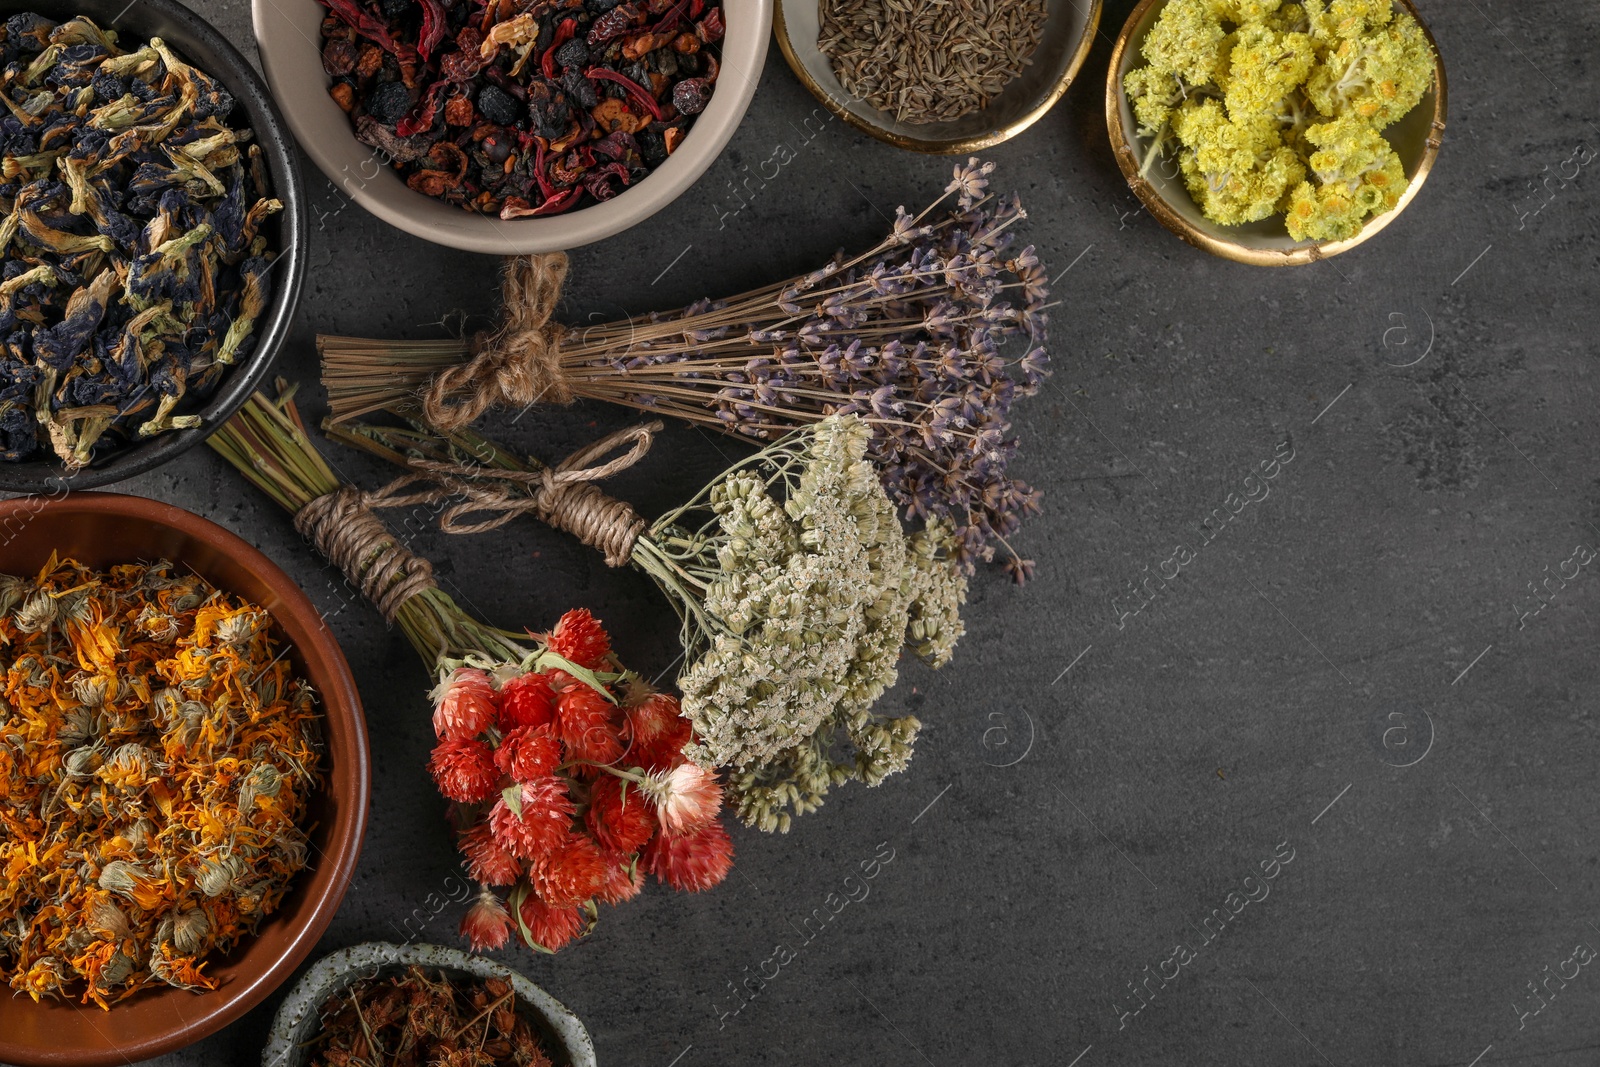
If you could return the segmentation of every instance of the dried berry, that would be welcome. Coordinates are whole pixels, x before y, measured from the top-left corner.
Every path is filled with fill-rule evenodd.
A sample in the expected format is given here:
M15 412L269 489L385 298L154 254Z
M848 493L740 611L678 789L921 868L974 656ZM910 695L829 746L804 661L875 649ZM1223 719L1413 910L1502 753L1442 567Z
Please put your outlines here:
M590 53L588 47L582 39L574 38L558 48L555 54L555 60L562 66L568 68L580 68L588 62Z
M705 79L696 77L682 80L673 88L673 103L682 114L689 115L697 114L704 110L711 96L711 86Z
M457 0L318 0L331 14L322 24L326 68L336 80L329 90L354 117L358 139L385 151L410 188L466 209L507 219L554 214L615 196L665 160L711 92L718 67L709 40L720 36L721 7L706 0L570 0L547 4L516 2L462 4ZM656 142L648 154L632 143L625 151L602 151L591 144L677 118L679 131ZM429 149L445 140L464 150L442 162ZM689 76L699 83L679 93L674 86ZM392 139L405 154L388 151Z
M645 165L653 168L666 160L668 153L663 135L659 132L652 130L647 130L636 135L642 159Z
M599 104L599 96L592 82L577 68L568 68L563 76L562 85L577 104L584 109L592 109Z
M478 108L487 120L497 125L508 126L515 124L524 112L522 105L510 94L494 85L489 85L480 90L477 99Z
M323 68L326 73L335 77L349 74L356 67L357 49L353 42L344 37L334 37L329 39L323 51Z
M637 12L632 4L622 4L596 19L586 39L591 46L605 43L623 35L630 28L637 18Z
M390 82L378 86L366 99L366 112L383 125L394 126L412 110L413 102L410 91L401 82Z
M491 165L500 166L511 156L513 149L513 141L507 137L495 134L491 134L482 141L481 148L485 157Z

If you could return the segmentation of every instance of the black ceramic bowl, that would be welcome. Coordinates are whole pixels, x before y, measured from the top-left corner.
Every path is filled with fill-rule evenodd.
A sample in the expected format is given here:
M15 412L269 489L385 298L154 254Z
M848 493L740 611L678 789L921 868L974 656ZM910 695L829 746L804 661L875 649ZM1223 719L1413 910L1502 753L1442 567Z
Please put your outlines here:
M276 354L287 337L304 278L307 253L307 226L305 196L291 136L264 82L244 56L204 19L174 0L7 0L0 16L31 10L59 22L80 15L120 34L125 47L159 36L187 61L221 81L237 101L229 124L250 126L271 173L272 194L285 205L262 229L280 258L272 267L269 307L255 324L253 350L223 378L198 411L203 423L192 429L170 431L119 449L70 474L54 457L11 463L0 461L0 490L32 494L100 486L149 471L195 445L228 420L266 376Z

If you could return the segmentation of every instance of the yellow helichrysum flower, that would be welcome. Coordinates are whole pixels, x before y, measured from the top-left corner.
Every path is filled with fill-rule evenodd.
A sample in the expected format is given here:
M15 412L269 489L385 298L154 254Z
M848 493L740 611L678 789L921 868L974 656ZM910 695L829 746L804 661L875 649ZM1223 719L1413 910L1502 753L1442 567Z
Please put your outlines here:
M1304 0L1304 6L1311 25L1311 32L1319 41L1330 45L1338 41L1364 37L1389 24L1395 14L1391 0Z
M1401 118L1416 106L1433 82L1435 57L1423 31L1410 15L1400 11L1385 25L1359 37L1343 38L1331 49L1306 81L1306 93L1312 104L1326 116L1337 117L1354 114L1379 131Z
M1277 118L1288 96L1306 81L1315 61L1311 38L1303 33L1281 32L1260 24L1240 27L1230 57L1230 74L1225 100L1229 116L1236 122L1259 118Z
M1261 21L1279 10L1283 0L1208 0L1207 6L1212 16L1220 21L1225 21L1240 25Z
M1186 97L1184 89L1176 75L1153 66L1146 66L1130 71L1124 81L1124 87L1142 136L1156 138L1161 136L1174 110Z
M1192 196L1208 218L1229 226L1265 219L1279 210L1287 192L1304 178L1304 168L1295 152L1283 144L1275 121L1268 117L1233 123L1219 102L1210 99L1181 107L1173 120L1173 131L1185 148L1179 162Z
M1308 128L1304 139L1316 149L1310 156L1312 179L1296 187L1291 196L1286 222L1290 235L1297 240L1341 240L1355 235L1369 216L1393 209L1407 184L1404 168L1394 150L1382 136L1354 115Z
M1143 41L1142 53L1152 67L1174 74L1192 88L1211 84L1220 88L1226 82L1229 39L1221 24L1208 8L1207 0L1170 0Z

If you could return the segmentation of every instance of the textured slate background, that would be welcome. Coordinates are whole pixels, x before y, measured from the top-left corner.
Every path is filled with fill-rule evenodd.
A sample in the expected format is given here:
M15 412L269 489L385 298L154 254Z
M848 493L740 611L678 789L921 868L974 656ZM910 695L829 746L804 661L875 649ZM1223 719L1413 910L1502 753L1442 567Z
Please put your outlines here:
M993 570L973 581L965 646L941 674L910 665L885 703L928 724L911 771L874 790L847 788L785 838L739 832L737 873L716 893L683 897L658 888L606 916L593 939L554 958L507 957L583 1016L606 1065L897 1063L1300 1065L1588 1064L1600 1061L1600 977L1585 969L1539 1011L1527 986L1561 968L1579 942L1600 948L1595 817L1597 575L1585 572L1519 630L1530 589L1582 545L1600 546L1594 336L1600 209L1592 166L1570 183L1553 177L1580 146L1598 151L1595 7L1547 0L1426 0L1451 76L1451 120L1441 161L1423 194L1377 241L1329 263L1284 271L1237 266L1187 248L1139 211L1107 148L1101 101L1109 46L1132 1L1111 0L1083 77L1051 115L991 155L1032 212L1026 233L1058 280L1051 385L1018 408L1019 474L1045 488L1047 511L1019 536L1039 578L1019 591ZM681 202L631 232L575 253L566 321L668 308L816 266L834 249L873 242L897 203L925 204L947 180L949 161L897 152L832 121L802 146L804 119L825 117L773 49L751 112L729 149ZM429 741L423 673L401 638L343 599L286 519L204 448L122 488L191 507L250 538L283 564L331 614L361 685L373 729L373 818L356 883L321 949L398 936L395 924L446 883L454 858L423 764ZM317 212L310 284L283 372L315 388L314 332L429 336L445 312L492 310L497 262L412 240L353 207L307 162ZM525 525L472 540L414 535L462 600L493 620L544 627L572 605L603 615L630 662L649 672L671 664L676 625L647 582L542 528ZM678 427L616 489L649 513L702 485L739 446ZM495 425L552 458L629 419L624 412L589 405ZM251 1064L277 1001L163 1065ZM1295 457L1254 503L1202 549L1197 526L1287 441ZM895 859L808 944L796 930L883 842ZM1294 857L1209 946L1199 929L1276 850ZM784 143L799 155L736 215L732 185ZM1137 615L1127 585L1156 572L1180 542L1198 555ZM741 1012L731 992L782 944L799 953ZM200 0L199 8L241 42L251 37L243 0ZM1130 984L1165 971L1179 942L1195 954L1142 1010ZM345 453L336 462L369 485L388 473ZM454 942L454 906L423 935Z

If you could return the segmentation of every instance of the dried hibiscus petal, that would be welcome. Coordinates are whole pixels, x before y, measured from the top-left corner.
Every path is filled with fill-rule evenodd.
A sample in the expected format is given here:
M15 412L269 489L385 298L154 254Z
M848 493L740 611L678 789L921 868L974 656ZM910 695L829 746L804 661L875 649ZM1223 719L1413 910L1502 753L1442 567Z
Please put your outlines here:
M716 76L715 42L723 36L721 7L701 0L634 0L630 2L526 4L497 0L468 5L449 0L320 0L330 13L322 24L324 68L337 80L329 90L351 114L361 141L383 149L410 188L475 211L513 218L559 213L610 196L666 160L693 116L703 109ZM594 141L645 134L652 124L677 122L680 130L621 151L573 151ZM435 164L427 148L447 140L471 147L465 167Z

